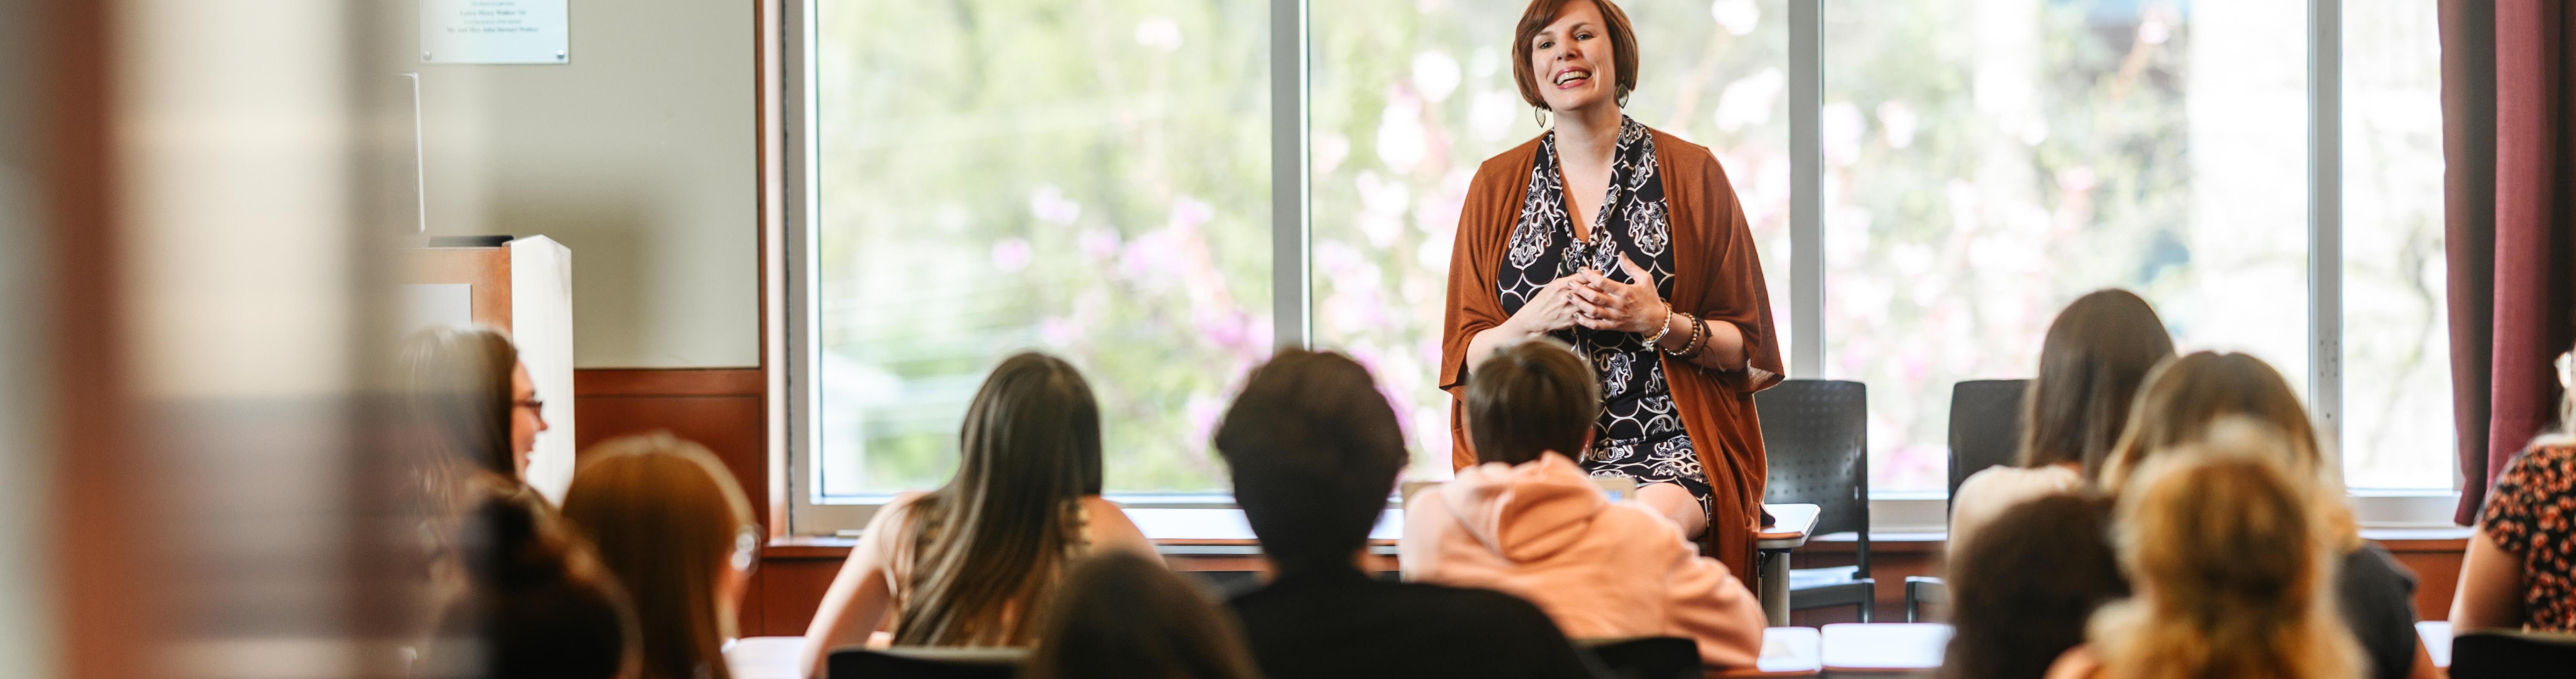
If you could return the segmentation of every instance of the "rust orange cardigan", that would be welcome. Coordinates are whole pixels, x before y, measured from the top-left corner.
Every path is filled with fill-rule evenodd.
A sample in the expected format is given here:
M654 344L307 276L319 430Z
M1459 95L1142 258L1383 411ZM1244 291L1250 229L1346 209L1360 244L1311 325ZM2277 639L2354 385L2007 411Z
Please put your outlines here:
M1719 372L1667 356L1662 360L1674 403L1713 489L1711 522L1702 549L1740 575L1750 573L1768 463L1752 394L1779 382L1783 375L1762 269L1741 206L1715 156L1705 148L1657 130L1651 132L1672 221L1675 278L1672 307L1712 322L1730 322L1742 332L1749 370ZM1452 397L1450 422L1454 468L1476 463L1462 421L1467 346L1472 337L1505 321L1496 279L1512 228L1516 227L1539 146L1536 138L1484 162L1475 174L1460 215L1447 290L1440 384Z

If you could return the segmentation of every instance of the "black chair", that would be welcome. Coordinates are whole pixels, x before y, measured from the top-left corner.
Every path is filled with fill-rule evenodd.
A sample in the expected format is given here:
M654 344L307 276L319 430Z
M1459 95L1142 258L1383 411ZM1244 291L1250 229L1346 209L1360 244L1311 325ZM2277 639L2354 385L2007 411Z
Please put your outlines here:
M1576 639L1575 644L1586 651L1598 662L1609 679L1701 679L1705 676L1696 642L1688 638L1674 637L1639 637L1615 639Z
M2017 454L2021 422L2021 406L2029 379L1960 381L1954 385L1948 419L1948 491L1953 498L1968 476L1993 466L2012 464ZM1945 583L1936 576L1909 576L1906 580L1906 621L1920 622L1924 604L1946 604L1948 597Z
M1992 466L2013 464L2018 449L2021 426L2021 406L2029 381L2025 379L1960 381L1954 385L1948 419L1948 490L1954 495L1968 476Z
M2465 633L2454 638L2451 648L2449 676L2458 679L2479 679L2509 677L2567 676L2576 669L2576 635L2496 630Z
M885 649L845 648L833 650L827 658L826 679L1010 679L1018 674L1027 657L1027 650L1017 648L963 648L898 647Z
M1849 605L1858 607L1860 622L1873 621L1874 580L1870 579L1866 388L1860 382L1827 380L1789 380L1755 395L1768 461L1765 503L1813 503L1821 509L1810 541L1849 532L1856 541L1855 566L1793 569L1788 582L1790 611Z

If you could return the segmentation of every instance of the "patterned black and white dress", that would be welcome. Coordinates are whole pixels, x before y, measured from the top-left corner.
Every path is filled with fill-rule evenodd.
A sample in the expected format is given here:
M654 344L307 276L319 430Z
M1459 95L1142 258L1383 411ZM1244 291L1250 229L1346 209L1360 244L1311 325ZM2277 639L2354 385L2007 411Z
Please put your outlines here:
M1617 263L1621 253L1649 273L1661 299L1672 298L1671 216L1657 168L1654 144L1646 126L1623 116L1606 197L1592 219L1589 243L1576 239L1570 219L1552 130L1543 137L1521 211L1497 279L1504 314L1515 314L1548 282L1588 267L1626 283L1630 278ZM1580 463L1594 477L1631 477L1640 485L1661 482L1680 484L1698 500L1704 513L1710 510L1712 491L1690 439L1677 414L1656 349L1639 333L1591 330L1577 326L1551 334L1589 358L1600 381L1605 408L1597 423L1599 433Z

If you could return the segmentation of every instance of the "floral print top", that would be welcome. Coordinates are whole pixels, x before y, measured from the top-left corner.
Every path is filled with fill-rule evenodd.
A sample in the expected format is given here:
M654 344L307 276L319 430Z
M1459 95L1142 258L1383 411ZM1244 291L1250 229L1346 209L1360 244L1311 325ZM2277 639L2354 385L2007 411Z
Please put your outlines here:
M2576 474L2576 445L2534 447L2511 460L2491 490L2481 518L2481 529L2503 550L2520 557L2523 569L2525 624L2532 630L2560 632L2576 630L2576 523Z
M1516 314L1546 283L1588 267L1621 281L1629 278L1617 261L1623 254L1649 274L1661 298L1673 296L1672 226L1651 135L1645 126L1624 116L1613 158L1607 195L1591 219L1589 242L1575 237L1552 131L1543 136L1524 203L1497 280L1503 311ZM1685 488L1709 511L1713 492L1673 402L1658 351L1639 333L1588 330L1579 326L1551 333L1590 360L1605 399L1594 446L1582 455L1581 466L1591 476L1629 477L1641 485L1668 481Z

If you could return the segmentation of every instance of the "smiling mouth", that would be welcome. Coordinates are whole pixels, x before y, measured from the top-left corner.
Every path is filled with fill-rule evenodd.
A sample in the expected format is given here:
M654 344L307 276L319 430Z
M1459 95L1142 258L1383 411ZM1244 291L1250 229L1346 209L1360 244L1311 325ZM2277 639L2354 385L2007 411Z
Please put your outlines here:
M1587 71L1577 69L1563 72L1557 76L1553 83L1561 89L1576 84L1580 84L1588 81L1591 73Z

